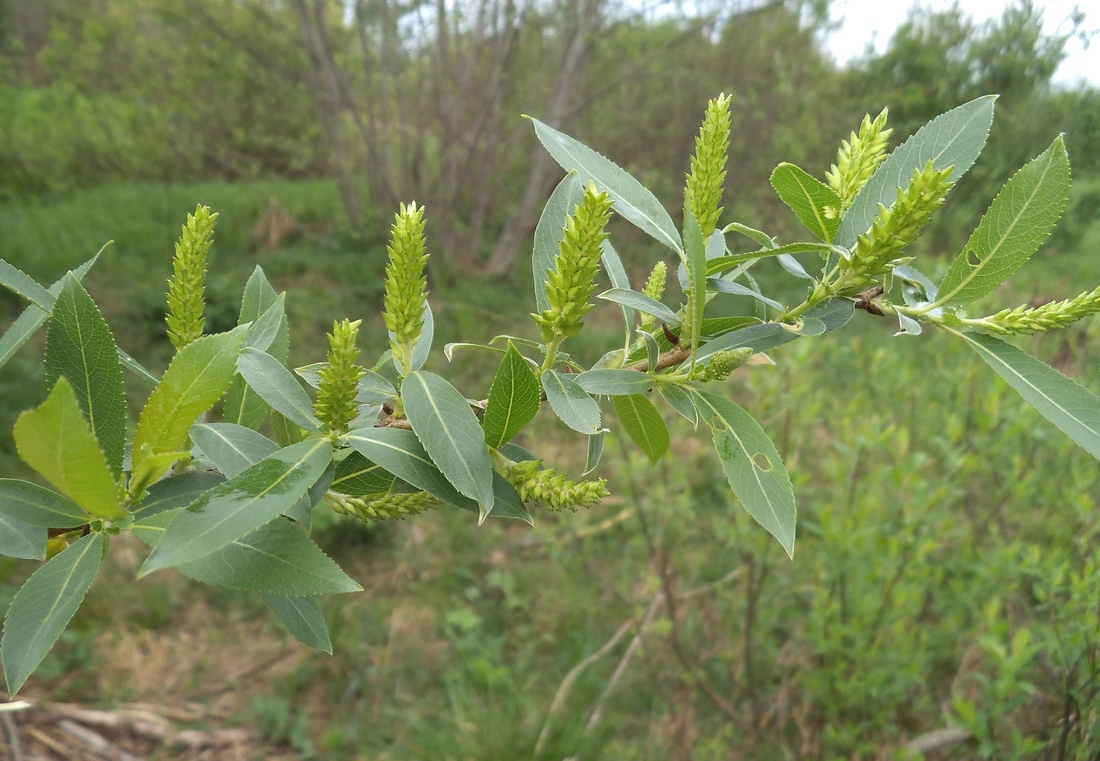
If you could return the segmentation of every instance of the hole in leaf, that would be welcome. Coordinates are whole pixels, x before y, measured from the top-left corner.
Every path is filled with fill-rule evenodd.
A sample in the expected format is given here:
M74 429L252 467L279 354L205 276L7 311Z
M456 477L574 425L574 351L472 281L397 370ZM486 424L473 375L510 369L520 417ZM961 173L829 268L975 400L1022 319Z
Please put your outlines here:
M772 465L768 457L762 453L758 453L752 457L754 466L766 472L772 470Z
M981 264L981 260L976 251L972 250L968 250L966 256L967 261L970 266L975 267L979 266Z

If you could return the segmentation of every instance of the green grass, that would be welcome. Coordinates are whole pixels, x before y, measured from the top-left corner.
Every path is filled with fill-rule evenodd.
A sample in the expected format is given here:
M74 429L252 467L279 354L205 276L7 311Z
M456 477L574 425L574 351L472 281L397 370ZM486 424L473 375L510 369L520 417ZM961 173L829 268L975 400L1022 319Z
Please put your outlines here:
M731 497L707 434L668 414L674 437L670 456L654 467L616 430L600 465L614 495L599 508L574 515L538 514L535 529L504 520L477 524L461 511L438 511L413 520L370 527L319 513L316 537L367 591L325 601L335 656L305 652L286 637L254 597L200 587L169 571L132 583L140 549L116 541L109 566L66 636L28 687L36 697L93 702L196 700L262 730L270 749L295 749L302 758L393 760L465 759L900 759L908 739L955 722L975 739L927 758L1053 759L1065 728L1066 759L1092 761L1100 750L1100 520L1097 463L1029 408L966 347L942 334L894 338L892 323L860 312L847 330L772 351L778 366L741 370L722 388L759 419L785 457L799 502L799 536L793 563ZM83 240L114 236L120 244L93 283L119 320L136 320L129 300L137 292L151 315L158 310L172 242L187 207L202 199L222 212L214 257L224 265L225 319L231 321L244 276L259 262L306 323L294 335L296 359L320 360L319 334L335 316L364 316L373 331L363 342L367 358L381 351L380 282L386 214L369 241L322 225L339 214L334 189L323 183L274 183L267 187L213 186L177 191L124 187L37 210L0 208L0 255L47 279L86 256ZM431 284L440 338L484 341L499 332L534 333L525 315L529 278L518 272L514 282L488 295L484 285ZM1064 251L1037 255L1014 287L988 297L989 308L1075 293L1100 280L1096 258ZM1100 325L1092 323L1020 344L1097 391ZM270 252L251 242L252 224L274 194L293 215L319 228ZM678 596L675 626L662 611L582 670L552 716L549 709L568 672L602 647L625 621L642 621L666 585ZM544 414L522 443L576 471L585 456L579 440ZM37 399L23 378L37 366L29 349L0 378L5 407L29 406ZM592 312L593 329L574 350L591 359L619 341L609 306ZM492 368L474 353L459 356L452 368L467 395L484 395ZM34 564L8 562L0 570L0 598L9 597ZM178 207L156 223L106 225L101 219L149 214L168 199ZM140 346L153 345L157 314L122 331ZM36 231L48 218L65 222L65 234ZM153 283L118 277L144 267ZM1092 228L1082 245L1100 244L1100 229ZM623 661L635 631L642 645Z

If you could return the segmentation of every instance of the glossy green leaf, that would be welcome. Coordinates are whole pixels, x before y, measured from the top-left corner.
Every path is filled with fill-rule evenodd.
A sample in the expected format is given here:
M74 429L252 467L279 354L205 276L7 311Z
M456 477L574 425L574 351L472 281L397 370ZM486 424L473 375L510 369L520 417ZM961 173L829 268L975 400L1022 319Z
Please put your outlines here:
M660 348L657 339L650 333L643 331L639 331L643 339L647 363L648 372L655 373L659 364L660 354Z
M221 473L228 478L232 478L277 451L279 447L276 443L250 428L230 423L213 423L211 424L197 424L192 427L190 434L192 440Z
M284 512L284 516L288 518L302 531L307 535L311 532L313 512L324 500L326 495L331 488L335 472L334 466L331 462L319 479L308 489L306 494L301 497L289 508Z
M11 358L48 319L50 314L32 303L20 315L0 339L0 369L4 366ZM79 281L97 260L99 252L92 258L70 273ZM55 282L48 290L52 297L57 297L69 274L67 274Z
M392 384L386 378L374 372L367 371L357 384L357 390L356 403L363 405L374 405L383 404L395 400L398 395Z
M679 386L668 384L658 385L658 391L668 404L680 415L691 423L697 430L699 421L698 411L689 394Z
M260 427L270 407L248 386L243 377L235 375L226 397L223 415L225 421L256 429ZM246 284L242 300L238 324L255 323L280 302L280 297L268 282L261 268L257 266ZM284 311L281 317L279 328L268 347L253 346L270 354L284 364L289 358L289 325ZM254 324L249 330L250 335L256 329ZM247 337L244 345L253 345Z
M596 469L601 459L604 448L605 440L605 432L601 432L588 437L588 443L585 468L581 477L585 477Z
M133 465L131 483L136 487L157 481L172 464L154 456L179 451L185 447L189 430L197 418L212 407L226 391L234 375L238 354L248 328L241 326L227 333L205 336L188 345L177 353L147 402L140 416L133 445Z
M33 560L44 560L47 552L48 532L47 528L27 523L19 520L4 512L0 512L0 555L13 558Z
M420 336L416 345L413 349L411 360L411 370L418 370L424 365L429 355L434 336L434 319L430 304L426 303L423 315L423 324ZM391 355L391 359L399 374L403 372L404 368L398 365L397 361ZM389 335L391 342L394 337L391 331Z
M601 417L599 407L595 400L574 381L555 371L547 369L542 375L541 382L551 407L557 416L569 427L579 432L589 435L597 433L601 428Z
M119 347L117 352L120 363L123 368L129 370L135 375L150 384L154 386L159 383L159 379L128 354Z
M101 534L89 534L60 553L36 571L18 591L8 609L0 649L9 695L15 695L45 657L76 612L95 578L105 552L105 537Z
M290 597L279 595L263 594L263 600L294 637L303 644L332 655L332 648L325 621L318 600L313 597Z
M281 331L286 320L285 311L285 294L280 294L276 302L265 310L249 327L243 346L266 352L271 346Z
M722 232L727 232L732 231L749 238L760 245L765 250L775 247L775 242L772 237L761 231L736 222L726 225Z
M317 430L321 428L321 423L314 413L313 403L296 378L279 360L264 352L246 348L241 351L236 367L248 385L272 408L297 425L308 430Z
M625 396L614 396L613 401L616 414L630 438L647 456L651 463L656 463L669 448L670 440L668 428L660 414L647 397L640 394Z
M482 424L486 442L490 447L497 448L512 438L533 419L541 403L541 393L539 383L528 363L510 341L507 351L496 371L482 418Z
M361 496L386 492L393 488L397 477L379 465L371 461L356 451L350 451L343 459L336 463L334 477L330 489L352 496Z
M1045 152L1019 170L1003 187L971 236L962 252L952 263L939 287L938 304L953 306L963 305L991 292L1027 262L1049 235L1065 208L1070 188L1070 166L1063 139L1060 135Z
M948 330L964 340L1011 386L1034 408L1076 443L1096 458L1100 460L1100 398L1050 366L997 338L973 333L964 333L948 328Z
M533 119L537 136L552 156L566 171L578 173L582 186L593 180L600 191L609 193L614 200L614 208L620 215L663 244L675 251L683 253L683 247L676 227L666 209L646 188L627 172L611 161L572 138L538 121Z
M289 420L278 411L272 410L270 418L272 433L275 440L280 446L285 447L298 443L305 439L307 432L300 427Z
M837 253L835 247L824 243L804 242L799 242L780 246L775 246L754 251L735 254L707 259L707 276L714 276L752 260L769 257L782 257L786 255L801 253L815 253L824 254Z
M624 305L652 316L670 325L678 326L682 323L680 317L667 306L643 293L626 289L614 288L597 295L598 298Z
M478 502L481 506L483 516L492 512L494 499L492 469L484 433L468 402L453 386L440 376L425 371L415 371L405 376L401 391L406 415L415 433L435 464L460 493Z
M186 472L159 481L151 486L146 497L131 511L136 520L142 520L154 515L190 505L196 501L206 492L221 484L226 480L222 474L199 470Z
M688 302L685 319L689 326L684 328L685 332L689 329L693 348L699 346L706 301L707 279L706 245L698 222L691 210L685 210L684 228L686 252L686 264L689 279Z
M839 211L841 200L835 191L794 164L784 162L778 165L771 175L770 183L783 201L809 230L826 242L831 242L840 223ZM827 212L828 208L832 208L832 216Z
M294 504L321 476L331 461L333 448L327 440L308 440L281 450L206 493L171 523L163 539L139 570L139 578L162 568L178 566L204 557L253 531L278 516Z
M601 244L601 260L611 282L613 288L630 291L631 289L628 275L619 255L608 237ZM634 309L628 305L619 304L627 331L632 327L634 320Z
M116 345L110 330L94 301L75 278L69 274L55 302L47 330L45 361L47 387L51 387L63 375L72 385L78 402L107 458L116 479L121 475L126 432L126 407L123 376Z
M47 528L67 528L80 526L88 522L88 515L77 503L58 493L26 481L11 479L0 479L0 514L4 514L30 525Z
M955 167L950 180L956 183L975 162L985 145L993 119L995 95L980 97L943 114L926 124L904 143L891 153L859 192L846 211L835 236L834 242L846 248L854 246L858 237L870 228L881 204L889 208L897 201L897 188L907 186L915 171L924 168L930 159L937 170Z
M719 278L708 278L705 284L707 290L737 295L747 296L756 300L761 303L778 311L784 311L784 306L779 302L765 296L758 291L742 284Z
M707 392L692 390L693 397L701 415L712 427L715 447L732 490L752 517L781 543L789 556L793 558L796 527L796 510L793 489L786 469L774 445L758 423L747 412L730 400Z
M577 375L574 380L585 392L596 395L621 396L644 393L652 388L654 383L654 377L646 373L641 373L633 370L619 369L593 369Z
M47 399L36 410L24 412L16 422L13 435L20 457L52 484L90 514L110 520L122 518L126 513L119 501L118 490L106 458L81 411L72 387L63 376L57 382Z
M479 503L458 492L431 460L420 441L412 431L390 428L366 428L349 432L344 438L352 448L368 460L378 464L387 471L418 489L423 490L450 504L480 513Z
M21 296L42 310L51 311L54 303L54 296L46 289L29 276L3 259L0 259L0 285Z
M535 231L532 258L532 268L537 311L540 313L550 308L549 299L546 292L547 272L556 270L556 260L564 234L567 218L583 200L583 187L576 173L570 172L556 187L544 208Z
M277 518L245 536L235 540L220 550L196 561L179 566L178 570L189 578L220 587L299 597L360 591L362 587L350 578L304 533L288 520Z

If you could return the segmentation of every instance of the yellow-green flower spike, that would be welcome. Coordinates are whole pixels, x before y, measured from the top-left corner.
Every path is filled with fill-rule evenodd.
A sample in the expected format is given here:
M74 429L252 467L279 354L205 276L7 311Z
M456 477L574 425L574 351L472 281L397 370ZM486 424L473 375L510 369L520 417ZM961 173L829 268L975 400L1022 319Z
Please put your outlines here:
M218 213L210 213L210 207L199 205L193 215L189 214L180 239L175 245L175 253L173 261L173 276L168 282L166 323L168 327L168 335L174 347L178 350L183 348L202 336L205 322L204 313L205 302L204 298L207 254L213 241L213 233Z
M612 200L608 194L598 191L594 184L590 183L580 204L575 207L574 214L568 218L554 270L547 272L546 290L550 307L541 313L531 315L541 327L542 339L547 342L576 335L583 327L583 317L594 307L587 302L596 288L595 277L599 270L602 242L607 236L605 228L611 214Z
M750 347L741 347L736 349L718 352L703 369L702 379L706 381L713 381L724 380L735 370L749 360L755 351Z
M577 481L569 478L553 468L540 469L541 461L533 460L513 464L506 468L503 474L508 481L517 489L522 501L538 503L553 511L568 509L574 512L581 507L590 507L599 503L600 499L609 495L604 478L594 481Z
M357 383L365 374L365 370L356 363L359 353L356 342L360 321L345 320L334 323L333 330L328 336L330 347L328 354L328 365L319 371L319 388L315 409L317 417L326 424L330 433L341 434L346 432L348 424L359 414L356 403Z
M414 202L408 205L402 204L392 227L391 241L388 247L389 261L386 268L384 320L388 330L393 334L390 340L391 350L404 375L412 371L412 352L418 341L423 327L427 296L424 272L427 259L423 207L418 207Z
M1062 328L1076 321L1100 312L1100 287L1092 291L1083 293L1074 298L1058 302L1053 302L1033 308L1022 305L1014 309L1006 309L988 317L973 321L974 324L1000 334L1032 334Z
M330 491L326 497L334 510L339 513L352 516L366 522L400 519L419 514L437 508L442 502L426 492L419 491L408 493L382 493L360 497L353 497Z
M643 293L647 296L655 300L659 301L663 295L666 283L667 275L667 267L664 261L660 261L654 267L643 288ZM655 318L651 315L643 314L641 322L642 328L647 330L651 328L655 322Z
M704 237L710 236L714 231L723 209L720 206L726 174L725 168L728 156L731 121L729 108L731 99L727 94L709 101L702 126L696 140L696 150L690 161L690 167L685 190L685 211L690 211L698 221Z
M845 267L874 277L887 270L900 251L915 240L932 215L942 204L953 183L948 179L954 169L951 167L936 171L930 159L924 168L916 170L911 181L905 191L899 188L896 203L889 209L880 204L878 214L869 233L860 236L853 259L844 263Z
M872 121L868 114L864 118L858 134L852 132L849 141L843 141L839 150L837 161L826 174L828 183L841 199L841 214L847 209L855 197L877 168L885 160L888 140L892 130L885 127L889 110L885 109Z

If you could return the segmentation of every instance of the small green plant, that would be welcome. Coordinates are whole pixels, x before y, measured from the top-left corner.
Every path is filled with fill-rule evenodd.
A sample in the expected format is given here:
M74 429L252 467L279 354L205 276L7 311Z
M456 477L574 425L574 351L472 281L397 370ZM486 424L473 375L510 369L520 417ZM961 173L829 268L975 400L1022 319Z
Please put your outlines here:
M435 328L427 296L424 208L402 205L392 229L384 297L390 347L361 366L356 321L335 322L326 361L289 370L285 305L258 267L245 287L238 328L203 336L205 262L217 215L200 206L184 228L168 293L168 326L176 356L159 379L122 351L81 280L100 254L47 288L0 260L0 283L31 303L0 341L0 363L45 324L48 398L18 419L13 434L20 457L54 487L0 478L0 554L46 561L17 593L7 613L1 650L9 692L17 693L62 633L89 589L114 536L128 530L152 548L138 576L171 567L200 582L258 592L293 635L309 646L332 651L317 597L361 589L310 539L311 512L322 505L366 521L400 518L446 507L531 523L531 506L557 510L595 506L609 491L605 480L583 480L600 462L609 406L624 432L655 463L669 451L670 433L653 400L659 399L692 423L708 425L724 473L741 506L793 556L796 530L795 492L776 448L753 416L707 384L727 378L739 366L771 362L764 352L843 327L857 310L898 319L899 334L918 335L929 325L962 339L1033 406L1091 454L1100 458L1100 398L996 336L1060 328L1100 309L1096 290L1059 303L972 318L965 308L993 291L1033 255L1061 215L1069 189L1069 164L1062 138L1010 179L938 285L911 265L906 250L982 150L993 118L994 97L987 95L941 115L889 154L885 111L852 134L823 182L790 163L776 167L771 184L815 240L783 243L759 229L721 220L730 128L730 98L718 97L708 107L687 178L682 229L649 191L613 162L537 120L537 137L568 173L548 200L534 237L535 320L541 341L512 336L443 347L448 360L458 350L488 351L500 357L487 399L471 400L440 375L424 370ZM544 403L587 443L587 464L579 480L512 442ZM656 262L642 290L634 290L605 228L615 212L670 249L672 258ZM618 304L625 324L622 341L588 369L566 351L599 302ZM786 305L762 293L751 270L770 259L808 287L801 303ZM153 386L128 443L123 368ZM757 317L706 315L711 301L729 296L752 299ZM677 309L663 304L671 264L683 295ZM601 268L614 286L593 299ZM814 275L799 255L820 261ZM219 423L210 412L224 396ZM317 391L315 402L299 379Z

